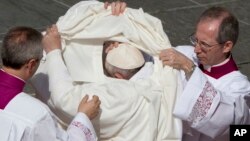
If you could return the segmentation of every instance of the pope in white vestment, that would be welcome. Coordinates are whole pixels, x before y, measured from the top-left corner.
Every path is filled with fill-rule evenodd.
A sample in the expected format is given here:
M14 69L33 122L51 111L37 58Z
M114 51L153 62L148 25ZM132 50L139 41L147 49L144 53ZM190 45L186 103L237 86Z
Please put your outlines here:
M184 73L182 73L182 79L184 84L184 91L177 100L174 112L175 115L186 121L186 126L184 126L184 133L183 140L188 141L229 141L229 126L231 123L236 124L250 124L249 109L246 103L250 103L249 96L244 98L245 95L250 94L250 84L246 76L243 75L238 69L231 55L230 57L220 64L213 66L209 68L204 68L204 66L198 64L196 55L194 52L194 47L188 46L178 46L176 49L187 56L189 58L194 61L195 64L199 66L195 68L195 69L192 75L187 82Z
M91 95L94 94L98 96L102 102L100 116L93 121L93 124L100 140L120 141L120 140L129 141L174 141L181 140L182 132L182 128L181 121L172 115L173 107L176 97L181 91L180 85L177 84L177 75L176 71L168 67L163 68L161 61L157 57L161 49L172 47L171 46L168 39L162 28L160 20L145 13L141 10L127 9L124 14L118 17L111 15L111 11L103 8L103 3L95 1L83 1L70 8L66 14L60 18L57 23L62 39L62 50L54 50L47 54L46 58L43 59L39 68L33 79L33 84L40 95L61 120L68 124L72 117L76 112L77 105L82 97L87 94ZM154 64L150 65L146 64L144 70L152 69L153 72L146 80L134 78L130 81L106 77L103 72L102 61L102 50L103 42L108 40L123 42L140 49L153 56ZM144 72L138 72L138 74L144 74Z

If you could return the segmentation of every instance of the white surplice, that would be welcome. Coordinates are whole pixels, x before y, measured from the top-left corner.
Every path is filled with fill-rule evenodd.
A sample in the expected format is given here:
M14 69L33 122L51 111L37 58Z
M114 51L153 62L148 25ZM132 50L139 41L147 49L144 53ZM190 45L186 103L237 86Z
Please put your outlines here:
M5 108L4 110L0 110L0 140L3 141L96 141L97 139L94 129L91 123L85 114L81 113L78 113L71 123L67 130L68 131L63 130L57 123L55 117L51 112L47 106L38 100L25 93L20 93L11 100Z
M176 71L169 67L163 68L162 63L158 57L158 53L163 49L170 48L171 46L167 36L164 31L160 20L146 13L141 9L137 10L129 8L126 8L125 12L119 16L112 16L110 8L106 11L102 2L94 1L83 1L70 8L64 16L60 17L57 23L62 39L62 53L57 51L50 53L47 58L43 59L33 79L33 84L42 98L58 116L63 121L68 123L76 111L77 105L83 96L87 94L92 95L98 95L102 101L101 108L102 110L99 119L97 118L93 123L101 140L151 141L160 140L168 141L181 140L182 130L182 126L181 121L173 116L172 113L176 97L182 90L178 84ZM145 80L141 79L134 81L119 80L105 77L102 64L102 55L103 41L111 40L124 42L136 47L153 56L154 60L153 70L153 74Z
M250 91L250 84L246 76L236 70L224 75L217 79L205 74L197 66L187 83L183 71L182 74L182 79L184 84L185 84L183 93L181 95L178 99L175 107L174 114L178 117L184 120L184 133L183 140L186 141L229 141L229 124L250 124L249 109L247 105L250 101L249 97ZM194 52L194 48L190 46L178 46L176 49L184 54L191 59L197 64L197 58Z

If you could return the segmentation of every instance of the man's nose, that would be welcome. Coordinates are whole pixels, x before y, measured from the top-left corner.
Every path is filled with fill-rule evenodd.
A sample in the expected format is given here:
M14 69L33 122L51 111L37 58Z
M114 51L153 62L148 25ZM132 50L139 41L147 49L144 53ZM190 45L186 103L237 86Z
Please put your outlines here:
M199 43L198 43L194 45L194 52L196 53L200 53L202 51L201 47Z

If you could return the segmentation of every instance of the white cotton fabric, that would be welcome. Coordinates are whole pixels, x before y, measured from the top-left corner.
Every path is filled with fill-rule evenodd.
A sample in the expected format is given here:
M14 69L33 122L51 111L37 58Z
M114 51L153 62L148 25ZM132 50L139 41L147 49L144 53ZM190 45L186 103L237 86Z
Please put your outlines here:
M142 54L139 49L135 48L128 44L119 44L118 47L114 48L107 53L107 55L106 59L107 63L111 64L111 65L121 69L133 69L141 67L145 62L144 58Z
M98 95L102 102L100 117L93 123L101 141L180 141L182 134L182 125L181 121L172 115L176 97L180 94L182 89L177 80L177 75L176 71L169 67L163 67L161 61L158 57L159 52L163 49L170 48L171 45L166 34L165 34L160 20L146 13L141 9L136 10L127 7L125 13L119 16L113 16L110 9L106 10L102 2L92 1L83 1L70 8L64 16L60 17L57 23L62 39L63 48L62 53L63 62L60 60L61 52L51 52L46 59L42 61L36 74L33 79L33 84L44 99L62 120L66 122L75 114L78 105L82 97L87 94L92 95ZM130 81L115 79L107 79L103 73L102 58L103 41L112 40L126 43L139 49L153 56L154 59L153 72L146 80L141 79L134 81ZM64 62L67 68L63 67ZM66 73L69 71L70 76Z

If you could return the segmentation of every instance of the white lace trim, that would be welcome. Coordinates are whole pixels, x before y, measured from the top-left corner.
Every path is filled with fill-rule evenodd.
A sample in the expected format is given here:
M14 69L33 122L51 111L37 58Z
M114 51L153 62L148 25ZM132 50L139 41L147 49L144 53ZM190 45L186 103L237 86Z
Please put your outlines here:
M73 121L71 124L71 126L74 126L78 128L84 133L87 140L88 141L93 141L94 139L93 135L90 130L90 129L83 125L81 122Z

